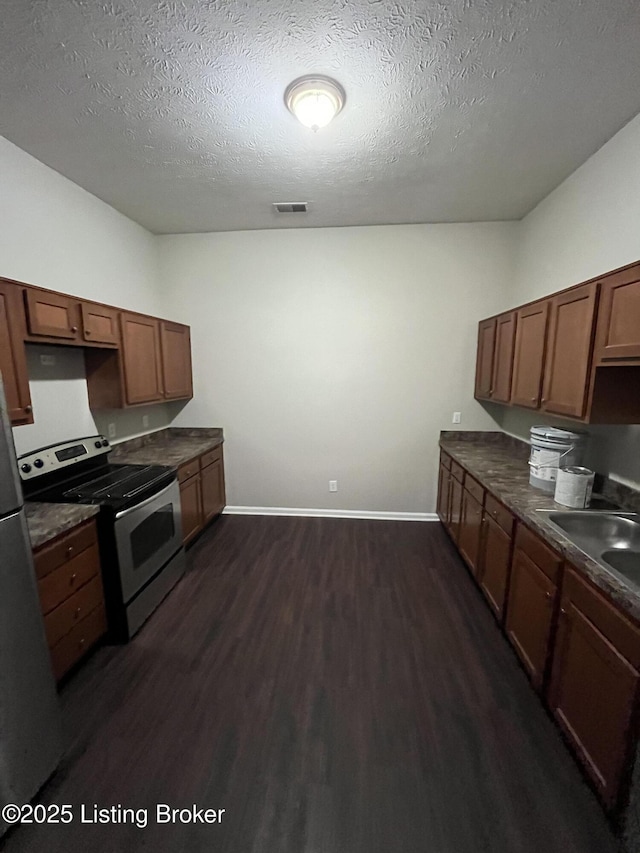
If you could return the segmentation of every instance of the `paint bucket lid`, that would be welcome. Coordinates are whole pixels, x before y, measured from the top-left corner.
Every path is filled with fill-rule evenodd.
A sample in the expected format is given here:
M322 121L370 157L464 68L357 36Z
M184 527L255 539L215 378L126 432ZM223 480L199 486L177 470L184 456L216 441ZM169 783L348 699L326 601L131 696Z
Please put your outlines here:
M530 428L531 439L543 439L548 441L569 442L579 442L585 440L586 436L586 432L576 431L572 431L554 427L542 425L537 425Z

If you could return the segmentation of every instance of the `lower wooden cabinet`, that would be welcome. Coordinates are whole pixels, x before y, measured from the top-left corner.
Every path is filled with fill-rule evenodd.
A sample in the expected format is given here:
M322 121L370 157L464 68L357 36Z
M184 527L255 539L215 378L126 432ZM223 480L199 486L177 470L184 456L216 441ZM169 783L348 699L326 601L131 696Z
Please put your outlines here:
M458 547L463 558L473 573L477 575L479 568L482 523L483 505L466 487L463 489L458 538Z
M501 623L504 616L511 565L511 553L512 539L493 519L489 514L485 513L483 525L481 572L479 579L481 588L490 606Z
M46 634L49 646L54 674L58 680L91 649L106 632L107 627L95 520L90 520L34 552L34 561Z
M640 682L640 630L574 571L569 569L565 575L548 702L557 721L607 807L612 809L618 805L625 788L625 771L629 769L637 736L634 718L637 714Z
M461 482L452 475L450 481L449 513L448 514L448 529L453 540L457 544L459 536L460 521L462 505L463 487Z
M451 477L449 469L444 462L441 461L439 468L437 506L436 511L442 523L448 525L450 521L450 481Z
M222 445L181 466L178 471L178 479L180 484L183 539L185 545L189 544L202 530L209 521L221 513L225 505L225 489Z

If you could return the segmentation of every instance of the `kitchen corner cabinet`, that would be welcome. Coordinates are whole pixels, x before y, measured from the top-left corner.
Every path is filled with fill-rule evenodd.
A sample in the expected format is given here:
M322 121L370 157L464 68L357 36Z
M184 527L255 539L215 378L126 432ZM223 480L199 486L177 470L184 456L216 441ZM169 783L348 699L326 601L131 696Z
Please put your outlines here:
M514 311L479 323L475 397L496 402L510 402L513 360L513 352L516 322Z
M192 384L192 370L191 357L190 330L188 326L160 321L160 342L162 366L163 394L165 399L184 399L193 397Z
M511 571L505 628L508 637L535 687L541 689L545 680L549 656L558 579L562 562L560 557L550 549L534 534L522 525L518 525Z
M24 329L24 318L19 301L19 293L13 285L0 280L0 369L6 398L9 420L14 425L33 423L33 417L27 368L25 347L23 343Z
M493 373L496 333L496 318L479 322L475 388L475 398L491 400L493 386Z
M226 501L222 444L220 446L182 465L178 470L178 480L180 485L183 540L185 545L189 544L204 528L211 520L222 512Z
M637 716L640 681L640 629L621 613L572 569L568 568L565 574L548 700L551 711L606 806L611 809L619 805L628 781L625 777L632 762L637 738Z
M511 402L516 405L536 409L540 403L542 380L542 374L545 352L545 340L549 307L548 301L544 300L516 311L516 327Z

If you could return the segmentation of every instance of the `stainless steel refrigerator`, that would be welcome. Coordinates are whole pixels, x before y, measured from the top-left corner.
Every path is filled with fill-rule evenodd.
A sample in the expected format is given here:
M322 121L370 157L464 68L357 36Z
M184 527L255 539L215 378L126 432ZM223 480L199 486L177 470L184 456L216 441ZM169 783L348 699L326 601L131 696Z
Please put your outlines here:
M55 769L62 755L62 739L61 718L38 599L37 587L17 468L13 439L6 409L6 402L0 377L0 808L9 803L20 805L29 802ZM0 837L8 827L0 817Z

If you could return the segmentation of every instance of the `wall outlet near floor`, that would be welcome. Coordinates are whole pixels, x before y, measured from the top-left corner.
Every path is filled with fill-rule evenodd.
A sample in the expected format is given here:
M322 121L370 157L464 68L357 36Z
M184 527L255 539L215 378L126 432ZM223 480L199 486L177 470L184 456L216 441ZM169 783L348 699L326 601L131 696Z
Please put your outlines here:
M115 423L109 423L108 426L108 438L112 439L116 437L116 427Z
M329 491L332 492L337 492L338 489L337 480L330 480L329 483Z
M147 415L143 415L142 418L142 425L145 429L149 427L149 416Z
M459 412L454 412L453 415L452 419L452 423L457 424L461 423L461 413Z
M54 366L56 363L56 359L55 355L49 354L40 354L40 361L41 365L46 366Z

